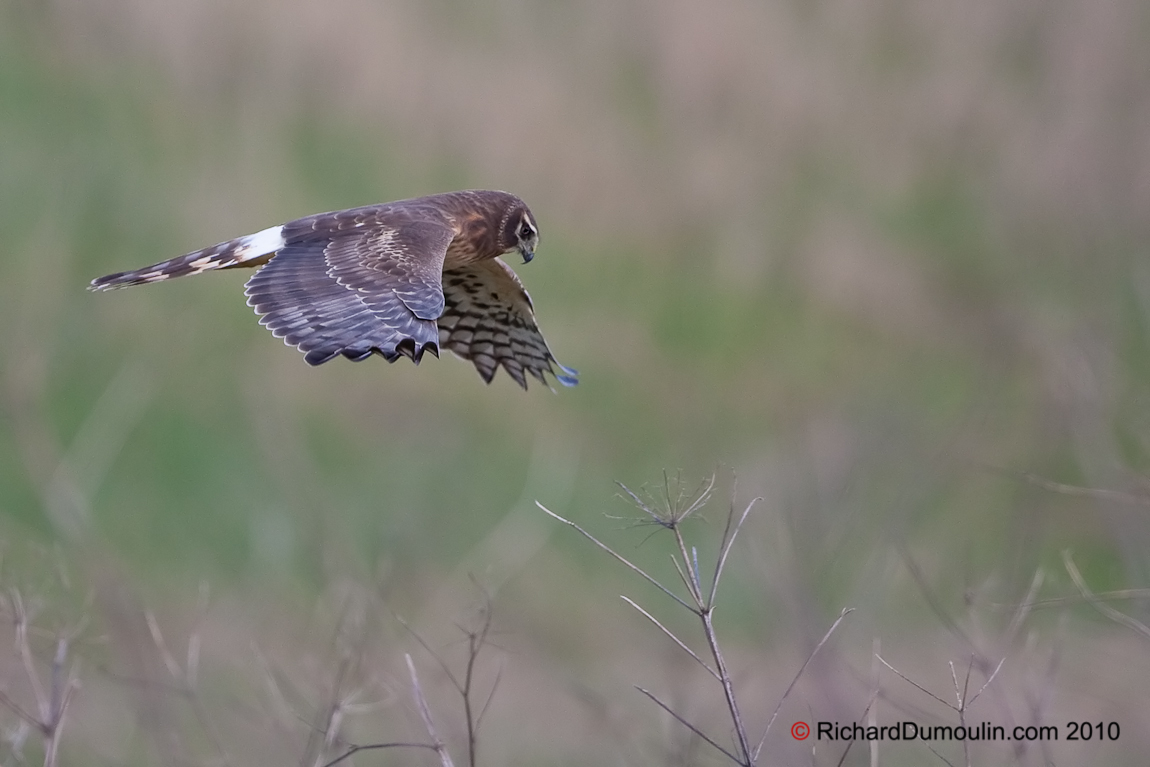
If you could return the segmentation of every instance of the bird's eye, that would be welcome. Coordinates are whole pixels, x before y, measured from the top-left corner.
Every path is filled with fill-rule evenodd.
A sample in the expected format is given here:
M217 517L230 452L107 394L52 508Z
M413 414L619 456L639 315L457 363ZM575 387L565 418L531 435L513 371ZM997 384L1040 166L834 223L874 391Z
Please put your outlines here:
M519 233L519 237L524 240L530 239L534 233L530 225L525 222L521 226Z

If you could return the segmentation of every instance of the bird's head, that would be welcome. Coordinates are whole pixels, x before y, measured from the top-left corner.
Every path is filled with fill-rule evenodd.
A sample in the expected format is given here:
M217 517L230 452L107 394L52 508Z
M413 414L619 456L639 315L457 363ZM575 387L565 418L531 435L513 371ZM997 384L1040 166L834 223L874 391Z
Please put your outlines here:
M501 239L507 253L517 252L523 259L524 263L531 261L539 241L539 234L530 210L521 203L512 209L504 221Z

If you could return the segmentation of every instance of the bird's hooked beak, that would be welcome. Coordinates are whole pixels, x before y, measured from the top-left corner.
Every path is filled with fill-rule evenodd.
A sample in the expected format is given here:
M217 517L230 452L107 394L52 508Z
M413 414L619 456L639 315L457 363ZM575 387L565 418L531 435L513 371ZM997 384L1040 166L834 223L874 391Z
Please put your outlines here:
M523 259L523 263L526 264L530 262L534 257L534 250L526 246L520 246L519 251Z

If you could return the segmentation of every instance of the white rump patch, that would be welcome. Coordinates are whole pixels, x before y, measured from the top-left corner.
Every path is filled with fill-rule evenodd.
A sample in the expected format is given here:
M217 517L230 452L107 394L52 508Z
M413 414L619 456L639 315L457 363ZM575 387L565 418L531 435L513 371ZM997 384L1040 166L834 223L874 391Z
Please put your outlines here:
M240 246L235 250L240 262L272 254L284 247L286 243L282 235L283 225L268 228L257 233L239 238Z

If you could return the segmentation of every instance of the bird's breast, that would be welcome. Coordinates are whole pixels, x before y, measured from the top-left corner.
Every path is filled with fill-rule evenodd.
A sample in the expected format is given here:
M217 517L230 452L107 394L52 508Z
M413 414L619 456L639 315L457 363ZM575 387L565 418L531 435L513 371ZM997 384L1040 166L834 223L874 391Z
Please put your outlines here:
M449 244L445 255L444 269L454 269L499 255L498 249L491 240L491 230L480 217L464 219L459 232Z

